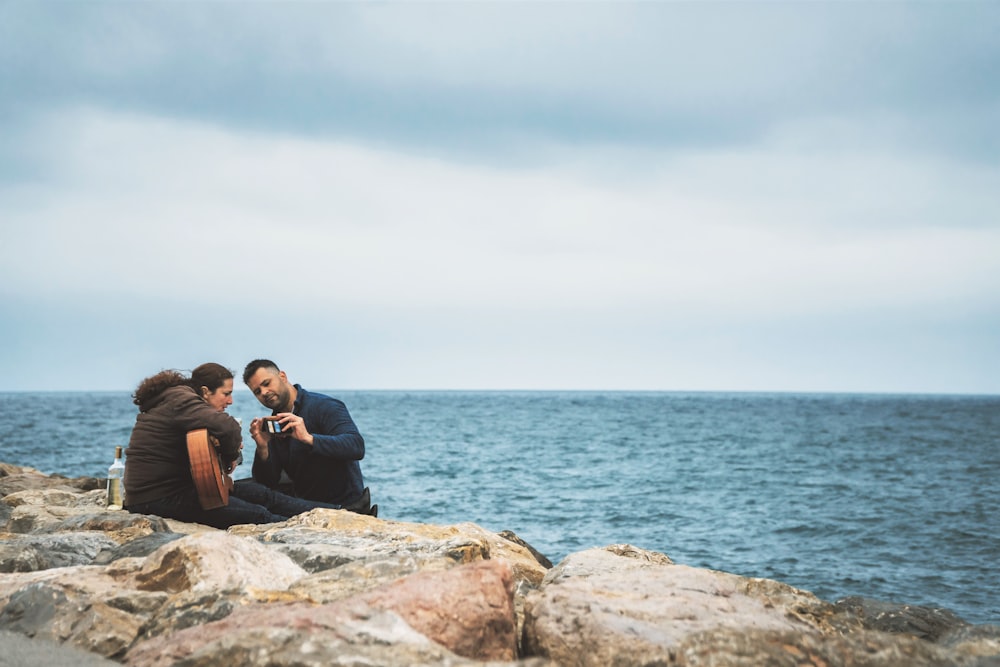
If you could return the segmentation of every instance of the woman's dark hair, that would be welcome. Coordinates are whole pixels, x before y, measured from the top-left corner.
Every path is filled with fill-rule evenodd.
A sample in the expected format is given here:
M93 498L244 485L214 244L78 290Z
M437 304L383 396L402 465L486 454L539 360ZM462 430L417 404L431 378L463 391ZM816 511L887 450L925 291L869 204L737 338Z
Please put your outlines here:
M190 381L181 373L175 370L164 370L150 377L148 377L141 381L132 396L134 404L138 406L141 411L145 411L143 406L150 400L169 388L182 385L190 385Z
M191 386L199 393L202 386L206 387L211 392L213 392L224 384L225 380L232 380L234 376L233 372L221 365L213 362L209 362L199 366L193 370L190 382Z

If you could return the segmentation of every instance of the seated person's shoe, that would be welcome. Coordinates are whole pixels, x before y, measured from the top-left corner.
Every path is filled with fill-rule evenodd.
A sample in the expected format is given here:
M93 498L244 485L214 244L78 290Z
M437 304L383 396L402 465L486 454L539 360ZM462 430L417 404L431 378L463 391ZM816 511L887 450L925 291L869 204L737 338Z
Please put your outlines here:
M368 487L365 487L359 499L350 505L344 506L344 509L357 513L364 514L368 514L371 509L370 491Z
M368 514L373 517L377 519L378 513L378 506L379 505L376 504L372 505Z

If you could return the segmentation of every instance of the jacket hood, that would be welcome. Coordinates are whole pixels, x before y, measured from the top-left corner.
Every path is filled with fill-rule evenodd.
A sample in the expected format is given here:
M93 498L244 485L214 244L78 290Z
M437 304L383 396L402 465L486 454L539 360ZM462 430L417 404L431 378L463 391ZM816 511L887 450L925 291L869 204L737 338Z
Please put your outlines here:
M147 412L162 404L173 396L177 396L179 392L188 392L197 394L194 389L186 385L179 385L170 387L159 393L148 398L139 405L140 412Z

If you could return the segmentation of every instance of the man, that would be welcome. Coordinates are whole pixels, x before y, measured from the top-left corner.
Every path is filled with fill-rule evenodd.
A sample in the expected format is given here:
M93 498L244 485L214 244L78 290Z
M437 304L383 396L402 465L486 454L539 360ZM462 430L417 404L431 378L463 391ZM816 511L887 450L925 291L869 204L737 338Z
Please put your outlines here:
M273 489L278 487L284 473L292 482L295 497L339 505L352 511L377 516L377 505L371 506L369 489L365 487L359 462L365 455L364 440L342 401L322 394L307 391L297 384L290 383L285 372L280 370L274 362L266 359L257 359L249 363L244 370L243 380L261 404L272 410L272 418L256 418L250 424L250 434L257 446L252 471L255 480Z

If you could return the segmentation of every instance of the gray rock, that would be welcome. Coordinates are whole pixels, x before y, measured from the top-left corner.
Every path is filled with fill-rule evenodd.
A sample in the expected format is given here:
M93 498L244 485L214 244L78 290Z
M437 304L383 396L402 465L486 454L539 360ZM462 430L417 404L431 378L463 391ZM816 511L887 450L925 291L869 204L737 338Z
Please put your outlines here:
M970 664L974 667L1000 667L1000 625L974 625L966 624L950 631L939 638L937 643L950 649L954 655L963 656L974 659Z
M81 667L113 667L120 664L89 652L62 645L55 642L39 639L32 639L16 633L0 631L0 667L60 667L64 666Z
M104 511L105 493L102 489L83 492L63 487L35 489L16 492L4 496L1 502L12 509L4 527L7 532L17 533L45 532L46 528L56 525L71 517Z
M32 636L38 633L39 629L51 623L55 617L57 609L68 604L67 596L62 589L42 583L30 585L11 596L0 614L0 628Z
M957 667L966 663L954 662L945 651L934 645L909 636L903 637L864 631L843 636L794 631L720 628L715 630L694 634L684 638L671 652L668 664L689 667L812 667L822 665L852 667ZM632 662L618 662L617 664L637 664Z
M59 474L46 475L32 468L15 466L0 463L0 497L21 491L46 489L51 488L68 490L73 492L88 491L105 488L105 480L92 477L68 478Z
M526 542L513 532L508 530L498 532L499 536L505 539L521 546L528 550L540 565L546 569L551 569L554 565L548 558L538 551L531 545Z
M336 614L325 613L321 607L311 618L298 617L295 623L275 620L269 625L247 623L247 619L234 615L225 621L180 631L169 637L154 639L139 645L125 656L125 664L135 667L158 667L165 664L181 664L187 667L324 667L328 665L360 666L369 665L483 667L484 663L459 657L410 628L399 616L391 612L370 610L358 612L338 610Z
M142 618L134 610L157 605L126 602L131 598L149 596L129 591L103 599L94 598L85 591L52 582L37 582L22 588L9 597L0 614L0 629L18 633L26 636L65 644L106 657L121 656L139 634Z
M860 597L849 597L837 601L833 607L838 611L857 618L863 627L867 629L899 634L908 634L928 641L935 642L948 633L968 624L950 610L901 604Z
M511 567L516 581L525 580L533 584L539 583L547 570L529 549L516 541L504 538L472 523L444 526L387 521L345 511L317 509L290 519L284 523L255 526L235 526L229 529L230 534L255 538L268 545L287 545L282 549L311 572L320 571L325 566L338 567L349 562L378 557L412 557L423 564L439 558L459 564L489 559L505 561Z
M136 640L140 642L166 634L220 620L230 615L243 601L239 594L213 591L211 592L186 593L173 596L146 621Z
M116 548L118 544L101 532L81 532L52 535L14 535L0 544L0 572L25 572L77 565L91 564L102 550Z
M421 571L431 571L448 569L457 566L453 561L438 558L426 559L418 559L411 555L402 554L396 557L374 556L347 562L337 567L323 570L299 579L288 588L289 592L319 603L327 603L355 596L404 578Z
M121 536L145 535L161 532L171 532L168 523L162 518L150 515L135 514L125 511L110 511L104 510L96 513L82 514L68 517L45 527L45 531L52 533L60 532L99 531L112 535Z
M471 523L443 526L395 522L336 510L315 510L279 524L234 527L226 531L154 517L104 510L103 483L46 476L32 470L0 463L0 552L0 588L1 666L23 658L34 664L106 664L101 655L137 665L509 665L563 667L578 665L710 665L714 667L761 665L820 665L862 667L1000 667L1000 627L969 625L948 611L855 598L832 605L784 583L674 564L668 556L620 544L570 555L556 567L512 533L495 534ZM520 654L521 662L501 662Z
M218 532L207 532L187 536L169 543L153 552L146 560L136 577L137 587L142 590L176 593L187 591L245 591L249 588L268 590L284 590L307 573L287 557L275 549L269 549L257 542Z
M525 600L524 647L527 654L545 656L565 666L586 666L671 664L675 652L694 635L722 630L820 633L809 615L800 611L821 605L820 601L807 592L776 584L756 591L755 582L735 575L673 564L665 555L621 545L605 549L593 549L568 556L544 578L539 590L529 593Z
M122 558L146 557L154 551L168 543L185 536L181 534L168 531L166 532L155 532L129 541L120 545L116 545L112 548L105 549L96 555L93 561L94 565L105 565Z

